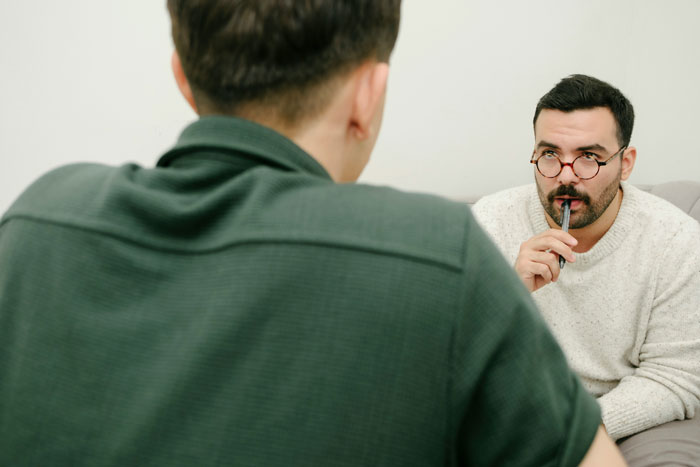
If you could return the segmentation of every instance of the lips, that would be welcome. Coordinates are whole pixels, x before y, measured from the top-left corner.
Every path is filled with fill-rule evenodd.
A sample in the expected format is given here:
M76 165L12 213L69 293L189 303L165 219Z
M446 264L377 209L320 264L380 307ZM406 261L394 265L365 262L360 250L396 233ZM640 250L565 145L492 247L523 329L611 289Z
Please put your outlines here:
M565 200L570 200L570 209L573 211L579 208L583 205L583 201L582 200L578 198L566 197L556 197L554 201L561 210L562 206Z
M574 187L570 185L561 185L556 189L551 191L547 196L547 200L554 209L558 208L559 212L562 212L562 205L565 200L571 200L571 210L575 211L579 209L583 209L587 206L590 206L591 202L590 197L585 193L580 192Z

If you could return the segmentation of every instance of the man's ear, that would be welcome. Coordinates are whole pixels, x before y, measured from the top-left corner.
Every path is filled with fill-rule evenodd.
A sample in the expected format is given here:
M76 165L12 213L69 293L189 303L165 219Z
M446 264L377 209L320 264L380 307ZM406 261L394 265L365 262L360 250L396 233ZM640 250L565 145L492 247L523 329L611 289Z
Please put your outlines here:
M636 155L637 155L635 147L628 147L623 153L621 159L621 180L627 180L631 174L636 160Z
M191 87L188 82L183 69L182 64L177 51L173 51L171 59L171 65L174 77L181 93L185 99L195 112L198 113Z
M389 67L387 63L379 62L367 62L357 70L356 88L353 98L353 107L350 121L353 133L358 139L363 140L369 138L375 130L372 123L377 120L376 117L377 112L382 112L383 108L383 101L386 89L388 77Z

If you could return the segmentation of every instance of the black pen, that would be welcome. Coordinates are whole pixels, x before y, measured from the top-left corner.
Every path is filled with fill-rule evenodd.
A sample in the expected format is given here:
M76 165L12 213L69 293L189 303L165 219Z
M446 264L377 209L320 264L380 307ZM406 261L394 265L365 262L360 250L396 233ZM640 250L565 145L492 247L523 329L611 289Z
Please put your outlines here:
M562 208L563 212L562 217L562 223L561 227L563 232L568 232L570 219L570 203L571 203L570 199L566 199L562 204ZM563 256L559 255L559 264L561 270L564 266L566 262Z

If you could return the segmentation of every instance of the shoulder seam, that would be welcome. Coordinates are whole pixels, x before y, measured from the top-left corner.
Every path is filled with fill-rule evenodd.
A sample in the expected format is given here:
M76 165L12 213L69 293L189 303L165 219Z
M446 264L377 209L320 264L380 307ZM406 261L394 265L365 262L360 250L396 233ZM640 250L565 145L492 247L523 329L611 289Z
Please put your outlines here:
M158 245L140 240L123 232L118 232L95 223L94 225L86 225L68 220L59 220L47 219L20 213L14 213L0 220L0 228L14 219L44 224L50 224L66 228L95 233L127 242L146 248L158 251L190 255L208 254L226 249L237 245L263 243L292 244L327 247L334 247L347 250L363 251L368 253L396 257L433 265L458 273L463 271L463 262L461 258L457 261L451 262L433 255L408 248L402 249L379 243L362 245L352 244L353 238L320 238L316 239L304 238L300 235L297 239L288 231L283 238L276 235L266 236L262 234L256 235L251 234L238 236L227 241L196 249L188 249Z

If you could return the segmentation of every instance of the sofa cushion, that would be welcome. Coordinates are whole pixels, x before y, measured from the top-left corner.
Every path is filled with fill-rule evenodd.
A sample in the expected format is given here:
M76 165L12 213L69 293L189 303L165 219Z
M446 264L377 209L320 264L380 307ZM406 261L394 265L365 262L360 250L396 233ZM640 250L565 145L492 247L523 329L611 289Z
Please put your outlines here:
M652 185L636 185L643 189L672 203L677 206L700 222L700 183L692 181L674 181Z

